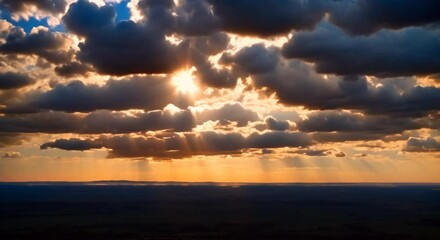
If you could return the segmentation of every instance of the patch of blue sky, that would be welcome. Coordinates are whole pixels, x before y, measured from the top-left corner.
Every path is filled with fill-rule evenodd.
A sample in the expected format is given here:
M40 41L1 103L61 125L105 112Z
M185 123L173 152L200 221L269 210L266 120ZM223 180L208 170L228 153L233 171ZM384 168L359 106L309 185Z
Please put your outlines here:
M50 31L57 32L65 32L66 30L64 24L60 24L56 26L49 26L48 22L48 18L38 19L31 17L27 20L22 18L17 21L13 20L10 12L6 9L0 9L0 18L6 20L16 26L23 28L26 33L29 33L33 28L38 26L42 26L46 27L50 29ZM113 5L117 14L115 21L117 22L130 19L130 13L129 9L127 5L129 1L125 0Z
M116 22L127 20L129 20L130 16L130 12L128 7L127 6L128 2L129 2L128 0L124 0L117 4L115 4L113 5L117 14L116 18Z
M27 20L23 19L22 18L18 21L13 20L9 11L4 9L0 9L1 13L0 12L1 19L7 20L9 22L16 26L23 28L26 33L29 33L34 27L39 26L49 27L48 22L48 18L40 19L41 20L34 18L36 17L31 17Z

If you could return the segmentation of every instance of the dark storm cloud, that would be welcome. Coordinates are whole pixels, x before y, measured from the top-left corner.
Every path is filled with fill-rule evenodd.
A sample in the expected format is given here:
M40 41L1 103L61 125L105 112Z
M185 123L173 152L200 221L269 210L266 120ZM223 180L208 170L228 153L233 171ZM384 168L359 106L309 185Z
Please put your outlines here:
M329 9L340 9L332 3L321 1L302 1L284 0L274 3L267 1L234 1L227 4L222 1L209 1L193 0L181 1L177 7L173 1L144 1L139 2L138 7L143 12L144 20L137 23L129 21L115 22L116 13L112 6L99 7L86 1L80 1L71 5L63 20L70 31L85 37L85 42L80 44L80 51L77 56L80 61L92 64L101 73L116 75L123 75L135 73L168 73L184 66L185 63L194 65L198 69L197 74L203 82L212 87L235 87L236 76L231 75L229 71L216 69L212 67L205 54L189 54L193 57L187 56L190 51L185 41L178 45L173 45L164 39L166 34L178 33L188 36L210 35L219 31L218 22L222 22L222 30L228 31L236 23L241 28L255 34L270 35L275 31L287 32L291 29L311 29ZM428 46L436 47L432 44L411 45L411 52L393 52L393 48L385 47L381 49L384 53L378 51L368 51L367 57L362 55L368 47L397 42L405 44L415 41L423 41L430 43L436 34L420 34L409 29L407 35L395 37L392 33L383 34L370 41L356 41L341 33L339 41L355 41L352 45L358 46L358 54L351 58L340 52L347 52L346 49L337 50L343 61L332 55L317 64L317 70L325 72L333 72L339 74L365 74L381 76L395 76L417 74L429 74L437 72L439 60L434 57L430 58L419 52L432 52L433 49L424 49ZM266 56L261 55L257 46L236 56L236 64L242 67L248 72L261 72L269 70L274 64L274 52ZM260 62L247 65L245 60L253 56L260 56ZM389 59L399 59L403 64L395 64ZM381 58L383 62L374 60L384 54L391 56ZM291 50L285 50L285 56L292 57ZM258 9L264 9L263 15L254 13ZM334 41L324 41L330 49ZM373 64L369 65L368 59L374 59ZM239 16L240 20L233 20L234 16ZM272 16L266 19L264 13ZM296 33L294 39L299 35L304 33ZM314 58L321 58L320 54ZM252 27L258 28L252 31Z
M115 75L122 75L138 73L166 73L171 72L182 66L181 49L165 40L165 29L157 21L163 20L159 15L157 19L151 16L154 21L137 23L129 21L114 22L115 14L113 7L109 6L98 7L94 3L90 3L86 1L81 1L72 4L63 19L68 29L73 32L85 37L85 42L79 44L80 51L77 55L78 59L84 62L92 64L97 70L100 73Z
M256 133L252 133L247 139L249 147L254 148L269 148L290 147L294 147L307 146L312 144L312 141L308 135L304 133L300 132L275 131L273 132L267 132L262 134Z
M0 9L5 8L12 12L16 12L27 11L27 7L33 6L39 9L40 10L46 11L52 13L63 13L65 9L67 4L65 0L0 0Z
M176 7L173 0L140 0L138 3L138 7L143 14L144 19L143 19L147 26L152 28L156 31L161 32L171 32L175 25L175 17L173 11Z
M50 62L55 63L63 63L70 60L73 56L73 52L63 50L64 47L69 43L66 36L61 33L55 33L40 29L36 32L26 35L21 29L17 28L13 28L10 32L6 38L6 42L0 46L0 53L5 54L12 54L35 55L45 59Z
M116 75L121 75L139 73L166 73L171 72L182 66L182 61L181 56L177 48L165 40L165 36L137 25L133 22L119 22L116 26L102 29L87 37L85 42L79 46L81 50L78 54L78 58L83 61L91 64L101 73Z
M25 115L8 115L0 117L0 132L21 133L60 133L75 132L75 130L80 128L79 121L79 117L72 115L60 112L47 112L45 113L41 113Z
M248 35L271 36L281 34L285 34L289 32L293 29L298 30L306 30L311 29L320 21L324 14L325 9L324 7L325 1L312 1L280 0L274 1L256 0L208 0L213 6L214 13L220 20L222 29L226 31L241 34Z
M85 115L75 114L71 114L60 112L47 112L32 114L4 116L0 118L0 132L23 133L75 133L86 134L115 133L113 134L163 130L184 131L190 131L196 126L194 117L189 110L172 113L168 111L158 111L160 110L130 115L118 112L102 111L98 111Z
M255 44L250 47L246 47L241 49L234 55L224 54L220 61L224 64L232 64L236 71L245 75L250 74L259 74L268 72L273 71L278 63L279 59L279 53L278 49L274 48L267 48L262 44Z
M272 148L293 148L291 152L312 156L333 155L344 158L344 153L334 149L319 150L307 148L313 144L355 141L408 139L408 130L440 128L440 88L423 84L431 80L416 80L416 76L434 76L440 74L440 40L438 1L380 1L344 0L334 1L310 0L179 0L177 6L173 0L140 0L136 7L144 18L136 22L128 20L118 22L114 5L99 6L84 0L71 4L63 19L65 29L80 38L79 51L67 50L72 42L67 34L39 29L27 34L19 27L0 20L0 66L26 68L35 67L20 55L38 56L36 66L46 70L42 76L39 69L30 76L41 76L41 89L22 88L35 81L17 71L0 73L0 147L23 143L24 136L39 133L109 134L90 139L61 139L41 145L41 149L88 150L104 148L109 149L109 157L141 157L176 158L197 155L237 154L244 152L270 152ZM232 101L222 106L188 106L199 103L190 96L176 92L169 75L129 76L122 80L109 79L94 85L77 80L68 83L58 82L46 71L52 68L56 74L66 77L100 74L118 75L171 73L195 66L193 74L203 96L207 88L234 88L240 77L246 86L245 91L256 91L259 98L274 97L282 104L317 111L300 120L298 113L289 121L267 111L263 121L254 110ZM28 0L22 1L0 0L0 6L12 12L30 11L27 7L31 5L47 13L62 13L66 8L64 1L46 0ZM292 38L281 48L269 47L262 43L236 49L240 45L230 41L229 33L262 37L264 41L276 36L291 34ZM438 141L432 138L424 139L409 138L404 151L439 151ZM219 121L215 128L220 132L190 132L205 121ZM249 125L260 131L247 135L236 132L235 128ZM187 110L178 110L166 106L170 103ZM47 78L52 78L49 91L46 87ZM219 96L228 90L213 90ZM213 60L220 55L219 66ZM134 109L145 111L119 112Z
M419 128L426 127L423 122L418 122L414 119L410 118L399 118L384 116L373 116L357 114L339 111L320 111L309 114L306 119L298 122L297 126L300 131L311 132L368 132L388 134L393 133L399 133L405 130L417 129Z
M393 116L379 115L364 115L340 111L318 111L308 115L307 118L297 122L298 131L308 132L312 132L311 137L318 142L336 142L372 140L386 139L389 136L403 133L408 130L415 130L425 128L430 128L435 129L435 124L438 124L438 119L414 118L401 118Z
M13 114L0 117L0 132L23 133L72 133L89 134L112 133L116 134L148 131L171 130L179 132L190 131L198 124L202 124L207 121L220 121L221 124L227 124L232 121L237 122L237 126L244 126L251 122L259 120L257 114L251 110L244 108L240 103L228 103L219 108L207 109L193 113L189 110L172 111L168 110L159 110L140 113L129 114L104 110L95 111L88 114L74 114L62 112L43 112L31 114Z
M230 71L226 69L219 69L215 68L208 58L211 55L219 53L227 48L229 41L229 37L223 33L216 33L208 36L193 38L194 37L188 38L180 44L186 48L185 52L183 55L188 64L192 65L198 70L194 73L198 81L203 85L216 88L231 88L235 86L238 78Z
M315 133L311 133L311 137L317 142L322 143L334 143L338 142L359 141L382 140L390 136L386 133L376 132L313 132Z
M352 35L364 35L371 34L383 28L398 29L410 26L418 26L438 22L440 22L440 15L437 13L440 8L440 2L437 0L426 0L422 1L418 0L359 0L353 1L343 0L341 1L333 1L330 10L330 21Z
M327 12L330 21L347 32L353 35L361 35L371 34L382 29L399 29L412 26L421 26L440 22L440 17L436 10L440 8L440 3L435 0L422 1L416 0L393 0L389 1L375 0L347 0L327 1L313 0L309 1L295 0L279 0L275 1L255 0L207 0L212 4L214 15L205 14L203 19L208 22L212 23L214 18L219 20L222 30L245 35L273 36L280 34L286 34L293 30L310 30L314 28L317 23L323 19Z
M23 87L32 84L34 80L28 76L24 74L17 73L11 72L6 72L4 73L0 73L0 90L14 89Z
M173 0L140 0L137 7L142 12L143 20L143 24L148 28L160 33L173 34L177 34L178 37L186 43L188 39L193 40L193 47L196 48L205 54L214 55L212 54L217 54L211 51L205 51L207 40L212 42L208 45L215 46L220 46L228 43L229 39L225 33L221 32L219 21L219 19L213 14L212 7L207 0L183 0L179 1L179 5L175 5ZM183 51L189 51L186 47ZM189 52L184 52L183 55L187 54Z
M95 4L84 0L80 0L75 3L71 4L67 13L63 16L63 21L68 29L74 33L82 36L86 36L101 28L113 25L116 13L113 7L108 5L101 7L99 7Z
M213 67L213 66L206 57L207 56L197 53L193 53L191 61L197 69L195 75L198 81L204 85L209 87L218 88L231 88L236 87L237 77L228 70L226 69L217 69Z
M172 0L163 1L141 0L137 6L141 11L145 20L148 24L166 31L175 32L187 36L193 36L208 35L215 32L223 31L247 35L272 36L287 33L293 29L301 30L310 29L323 17L325 8L328 4L324 1L310 1L280 0L275 2L263 1L236 0L232 1L202 0L183 0L176 6Z
M233 133L225 134L210 132L206 132L199 135L191 134L187 134L182 136L174 135L166 138L146 137L115 136L111 137L103 136L94 140L80 140L74 139L72 143L81 143L83 148L74 150L89 150L93 148L99 148L104 147L110 149L109 157L165 157L169 156L178 157L204 154L208 155L237 152L245 146L245 138L238 134ZM46 143L41 146L42 149L50 148L58 148L68 150L71 141L66 139L60 139L59 144L55 142Z
M372 1L356 0L329 1L315 0L279 0L275 1L259 0L183 0L176 6L172 0L163 1L141 0L138 5L145 19L149 24L166 31L175 32L188 36L208 35L214 32L223 31L244 35L265 36L272 36L289 33L293 30L312 30L316 25L327 13L331 22L352 35L365 34L371 34L382 29L399 29L412 26L421 26L439 22L440 19L436 11L439 7L439 2L434 0L422 1L413 0L399 1L384 1L376 0Z
M414 84L399 84L400 81L389 79L383 79L380 86L368 81L365 77L351 76L347 76L342 78L331 76L327 79L313 71L310 66L298 60L280 60L273 71L257 74L252 74L253 84L256 89L265 89L268 95L275 92L280 102L289 105L300 105L310 109L357 109L370 114L389 114L403 116L421 116L426 115L431 112L439 110L440 93L440 89L432 86L414 86Z
M325 156L330 155L332 151L330 150L324 150L306 149L300 149L293 152L295 153L310 156Z
M169 129L177 132L184 131L191 131L196 125L194 116L189 110L185 110L173 113L166 111L161 111L160 110L143 113L134 114L134 116L130 116L120 113L113 113L106 111L100 111L92 113L82 119L82 128L81 132L92 133L125 133L145 131L150 131L165 130Z
M411 137L407 141L405 147L404 145L403 151L412 152L433 152L440 151L440 142L439 142L435 139L431 137L429 137L425 139Z
M179 6L176 12L177 16L176 23L177 30L176 31L188 36L201 35L208 35L220 29L220 19L212 13L212 7L207 1L203 0L183 0L179 2Z
M130 137L126 135L109 137L103 136L93 140L63 139L43 144L40 149L53 148L58 148L68 150L87 150L104 147L110 149L108 157L181 157L199 155L237 154L248 148L267 148L290 147L304 147L312 144L312 142L306 134L294 132L270 132L262 134L255 133L245 137L238 133L202 132L198 134L189 133L182 135L173 134L165 137ZM68 149L73 146L79 146L75 149Z
M173 0L140 0L136 7L142 14L144 23L157 31L169 33L178 33L179 35L190 36L206 36L220 31L220 22L217 16L213 15L212 7L206 0L183 0L179 1L179 5L175 5Z
M440 59L439 55L434 53L440 52L440 31L430 31L420 28L408 28L397 32L385 30L367 37L364 36L352 37L344 33L339 29L328 23L322 23L319 27L312 32L301 32L295 33L290 41L283 46L282 52L285 57L290 58L298 58L306 61L315 63L315 68L318 73L329 73L341 75L371 75L379 77L388 77L422 75L427 75L439 73L440 65Z
M214 55L220 53L225 50L227 49L230 40L227 34L222 32L218 32L205 36L189 37L185 38L184 42L191 48L195 51L205 55Z
M70 77L74 76L85 75L89 72L93 70L90 66L77 62L70 62L72 63L68 63L55 67L55 73L59 75L59 76Z
M24 101L16 105L9 106L2 111L7 112L24 112L46 110L53 110L69 112L88 112L101 109L114 110L143 109L153 110L156 109L161 109L170 103L180 107L187 107L190 102L187 96L178 94L167 78L161 77L134 77L127 80L109 80L102 86L92 84L86 85L80 81L73 81L66 85L58 85L46 92L31 93Z
M47 143L46 143L40 146L40 149L55 148L56 148L64 150L73 150L82 151L102 148L101 144L95 142L91 140L81 140L76 138L73 138L69 139L58 139L53 142Z
M246 126L249 122L253 122L259 120L257 113L249 109L245 108L242 104L238 103L228 103L219 108L210 109L206 109L200 112L195 113L198 125L210 120L213 121L218 121L222 124L226 124L232 121L236 121L238 126Z
M288 130L290 127L289 123L288 121L284 121L278 120L271 116L265 118L265 122L269 130L284 131Z

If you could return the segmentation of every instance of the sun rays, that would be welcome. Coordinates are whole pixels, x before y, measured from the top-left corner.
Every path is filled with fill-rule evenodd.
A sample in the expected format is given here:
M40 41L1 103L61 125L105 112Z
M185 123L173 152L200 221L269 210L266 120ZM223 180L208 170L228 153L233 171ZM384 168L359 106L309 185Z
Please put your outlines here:
M193 74L194 71L196 71L195 67L182 71L178 72L177 73L173 75L172 80L173 85L175 85L177 91L181 93L188 94L193 94L197 92L198 91L198 87L195 81Z

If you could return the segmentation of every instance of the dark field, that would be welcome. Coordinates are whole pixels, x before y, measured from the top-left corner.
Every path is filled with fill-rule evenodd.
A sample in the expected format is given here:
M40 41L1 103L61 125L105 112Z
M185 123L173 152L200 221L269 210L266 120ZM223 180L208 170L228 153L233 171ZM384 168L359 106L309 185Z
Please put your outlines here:
M130 183L121 184L97 185L64 183L50 184L16 184L2 183L0 187L0 239L191 239L400 239L440 239L440 185L304 185L300 184L286 185L242 185L238 187L218 186L208 184L188 185L170 184L166 185L142 184L137 185Z

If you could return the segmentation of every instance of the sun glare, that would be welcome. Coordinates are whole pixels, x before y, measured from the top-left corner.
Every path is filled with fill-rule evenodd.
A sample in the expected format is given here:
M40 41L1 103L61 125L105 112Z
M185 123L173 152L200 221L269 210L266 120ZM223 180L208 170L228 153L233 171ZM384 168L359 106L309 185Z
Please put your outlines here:
M186 94L193 93L197 92L198 88L194 80L194 76L191 74L196 70L195 67L191 67L193 68L184 71L178 72L172 77L172 82L176 87L177 91Z

